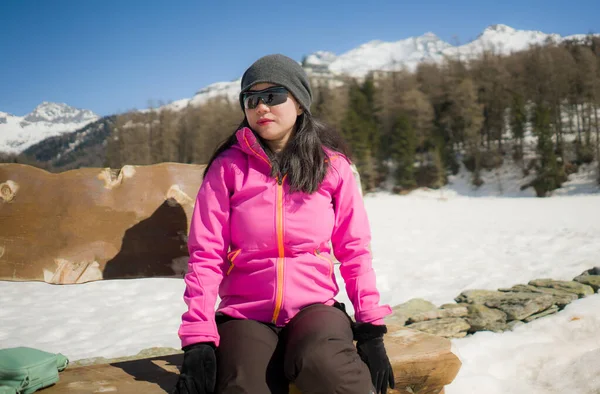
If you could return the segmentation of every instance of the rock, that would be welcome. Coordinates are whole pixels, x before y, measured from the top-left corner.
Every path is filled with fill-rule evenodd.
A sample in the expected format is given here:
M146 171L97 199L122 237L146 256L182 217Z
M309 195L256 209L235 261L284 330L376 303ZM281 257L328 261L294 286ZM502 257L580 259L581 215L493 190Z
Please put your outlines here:
M440 393L444 385L451 383L461 366L461 362L451 349L451 340L404 327L388 327L389 332L384 338L387 353L394 371L396 387L399 392L430 393Z
M393 314L389 316L384 319L387 325L388 324L405 325L409 318L420 313L426 312L438 309L434 304L428 301L423 299L416 298L410 300L406 302L393 307Z
M111 364L121 362L137 360L148 358L172 355L183 353L180 349L165 347L154 347L141 350L138 354L131 356L126 356L114 358L95 357L93 358L81 359L69 362L69 367L86 366L100 364Z
M594 294L594 290L589 286L578 282L572 281L560 281L549 279L537 279L529 282L529 285L540 287L551 288L558 289L577 294L580 298L589 295Z
M530 316L524 319L525 322L528 323L541 317L547 316L555 313L559 311L559 307L555 305L552 305L552 306L544 311L541 312Z
M507 292L503 298L497 298L486 301L484 305L491 308L496 308L501 310L506 313L508 321L515 320L522 320L529 316L547 309L553 304L553 300L552 296L548 294L519 292L520 293Z
M530 292L548 294L552 295L553 299L553 303L557 305L561 309L568 304L579 298L576 294L562 290L551 288L539 287L528 285L522 285L520 284L508 289L499 289L499 291L508 292Z
M461 294L454 299L458 303L479 304L483 304L489 300L504 297L504 293L498 291L482 290L465 290Z
M508 329L506 322L507 320L507 314L501 310L489 308L484 305L478 304L468 305L468 317L465 319L470 326L469 332L472 333L478 331L486 331L501 332Z
M440 306L441 309L445 309L458 308L465 307L466 305L467 304L459 303L448 303Z
M414 329L431 334L448 338L461 338L465 336L470 328L470 326L463 318L446 318L434 320L426 321L411 324L406 328Z
M583 275L575 278L574 277L574 281L587 285L593 288L593 289L596 293L600 288L600 275Z
M184 236L188 233L196 195L201 184L204 166L175 163L165 163L143 166L126 165L120 169L100 168L82 168L59 173L51 173L28 165L0 162L0 280L23 281L43 281L56 284L73 284L105 279L161 277L183 277L188 264L180 264L189 256Z
M463 307L444 309L440 309L424 312L411 316L408 320L408 324L412 324L412 323L432 320L439 319L457 317L465 317L468 313L467 308L463 306Z
M522 321L516 320L514 320L507 323L507 326L509 330L513 330L517 327L526 324Z
M600 275L600 266L596 267L594 267L583 272L580 276L591 275Z

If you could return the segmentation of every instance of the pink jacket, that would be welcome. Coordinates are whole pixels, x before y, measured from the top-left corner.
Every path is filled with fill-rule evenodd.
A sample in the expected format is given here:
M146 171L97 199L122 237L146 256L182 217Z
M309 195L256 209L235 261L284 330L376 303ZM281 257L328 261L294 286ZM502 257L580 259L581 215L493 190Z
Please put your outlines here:
M188 241L190 255L184 297L189 310L183 314L179 334L183 346L199 342L214 342L218 347L219 338L215 322L215 305L218 294L222 300L217 310L233 317L268 322L283 326L303 308L316 303L332 305L339 290L333 270L331 243L334 254L341 264L340 271L345 283L347 293L354 307L356 321L383 324L382 318L392 313L388 305L379 306L380 296L376 288L376 280L369 249L370 229L364 205L348 161L345 157L334 152L328 152L330 168L319 190L311 195L300 192L290 193L285 179L270 178L270 161L251 130L243 127L236 134L238 142L213 162L199 190L192 218Z

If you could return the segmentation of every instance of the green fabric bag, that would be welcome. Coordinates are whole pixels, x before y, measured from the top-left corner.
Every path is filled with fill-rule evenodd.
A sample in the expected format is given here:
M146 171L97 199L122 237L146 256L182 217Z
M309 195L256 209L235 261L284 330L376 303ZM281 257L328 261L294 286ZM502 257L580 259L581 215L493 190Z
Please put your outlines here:
M0 394L10 393L25 394L30 394L42 388L55 384L58 380L58 372L64 370L67 366L69 361L64 355L45 352L40 350L26 347L18 347L16 348L0 349Z

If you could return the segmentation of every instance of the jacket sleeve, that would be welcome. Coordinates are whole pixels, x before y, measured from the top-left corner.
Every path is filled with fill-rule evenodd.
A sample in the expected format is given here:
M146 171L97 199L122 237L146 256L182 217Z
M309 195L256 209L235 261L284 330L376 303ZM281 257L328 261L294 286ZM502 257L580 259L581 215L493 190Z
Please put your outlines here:
M230 213L229 190L227 186L227 168L218 158L212 164L202 183L197 196L191 221L188 239L188 248L189 252L188 271L184 278L186 287L183 298L189 309L182 315L182 322L178 332L183 347L192 344L200 342L213 342L215 346L219 346L219 337L215 322L215 306L219 288L223 278L227 252L230 242L230 234L229 217Z
M339 182L333 196L335 219L334 229L332 235L332 244L335 257L341 262L340 272L344 280L347 294L354 307L356 321L375 324L384 324L383 317L390 315L392 311L389 305L379 305L380 295L376 287L376 277L372 265L372 258L370 250L371 233L367 215L359 188L351 169L349 162L345 158L339 157L331 163L339 176Z

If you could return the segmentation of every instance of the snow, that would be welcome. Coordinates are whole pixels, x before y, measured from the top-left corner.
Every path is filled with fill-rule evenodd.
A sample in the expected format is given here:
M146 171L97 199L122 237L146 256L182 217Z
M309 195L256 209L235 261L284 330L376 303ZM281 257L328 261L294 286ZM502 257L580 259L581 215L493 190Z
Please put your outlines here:
M162 107L173 111L179 111L185 109L188 105L190 101L190 99L181 99L170 103Z
M191 99L190 104L195 106L202 104L211 99L219 97L226 97L230 102L237 103L240 91L241 82L241 78L236 80L228 82L217 82L206 87L197 92L195 96Z
M600 187L597 182L599 178L598 173L599 168L597 163L593 163L589 164L585 164L580 167L577 173L569 175L569 181L564 184L561 188L554 191L552 195L579 195L600 193Z
M487 28L481 33L477 39L464 45L448 49L444 54L451 55L461 54L463 59L475 57L485 50L493 50L501 54L508 54L526 49L531 45L539 45L543 44L549 39L555 42L559 42L563 39L557 34L548 34L538 31L517 30L508 26L499 24L500 25L493 25Z
M409 69L414 70L418 64L424 61L437 61L441 60L443 50L452 46L430 33L423 36L392 42L373 41L362 45L340 56L329 65L329 69L335 74L345 74L357 77L365 76L369 71L376 70L397 70L403 66Z
M44 102L39 105L30 113L24 117L24 121L33 123L34 122L40 122L40 121L53 123L70 122L80 122L91 119L98 118L95 114L88 110L80 110L69 106L63 103L58 103Z
M88 124L100 118L91 111L73 108L63 103L55 103L43 102L30 113L24 116L16 116L0 112L0 152L13 153L20 153L44 139L80 129L84 127Z
M305 60L305 63L318 66L323 65L328 65L335 61L336 57L334 53L326 51L318 51L308 56Z
M529 191L518 191L519 178L510 175L512 168L500 174L506 194L499 194L495 185L475 191L468 185L467 174L461 172L442 190L419 190L404 196L376 193L364 197L372 228L374 264L383 303L396 305L412 298L424 298L438 305L452 301L462 291L468 289L497 289L539 278L570 280L585 270L600 265L600 192L573 196L570 188L591 181L595 168L592 164L585 172L572 177L555 196L543 199L532 197ZM72 360L94 357L116 357L136 354L142 349L152 347L180 347L177 331L185 305L182 299L184 284L181 279L147 278L128 280L109 280L77 285L60 286L37 282L0 282L0 348L24 345L65 354ZM460 357L463 365L456 379L447 389L448 394L477 392L539 394L568 392L597 393L600 388L600 338L597 334L600 329L600 294L576 301L560 312L504 333L480 332L465 338L452 340L454 352ZM484 180L499 179L493 172L483 172ZM350 304L344 291L338 300Z
M488 332L479 332L473 335L453 342L453 350L460 358L463 364L456 379L446 390L446 394L457 394L483 392L487 394L538 394L567 393L592 394L600 392L600 337L598 333L600 326L600 295L595 295L574 302L552 317L542 318L516 328L512 331L499 334Z
M191 106L195 107L203 104L212 99L224 98L232 102L237 103L240 90L241 79L228 82L218 82L207 86L201 89L190 99L181 99L170 103L156 109L159 111L165 109L173 111L179 111ZM147 110L141 111L146 113Z

